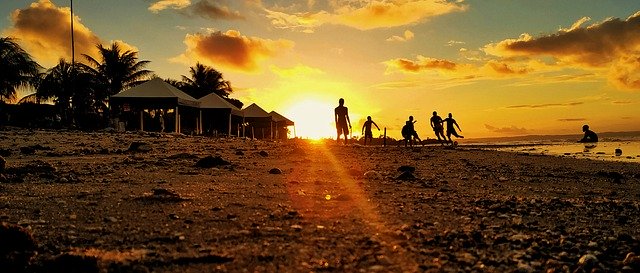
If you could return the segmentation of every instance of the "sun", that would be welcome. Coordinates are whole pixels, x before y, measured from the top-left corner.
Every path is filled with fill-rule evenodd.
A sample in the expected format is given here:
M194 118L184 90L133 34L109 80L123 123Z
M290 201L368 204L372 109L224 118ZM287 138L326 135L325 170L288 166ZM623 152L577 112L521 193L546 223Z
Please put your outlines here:
M333 114L334 106L327 102L316 100L304 100L294 104L288 109L284 111L295 123L296 135L302 138L317 139L334 137L335 129Z

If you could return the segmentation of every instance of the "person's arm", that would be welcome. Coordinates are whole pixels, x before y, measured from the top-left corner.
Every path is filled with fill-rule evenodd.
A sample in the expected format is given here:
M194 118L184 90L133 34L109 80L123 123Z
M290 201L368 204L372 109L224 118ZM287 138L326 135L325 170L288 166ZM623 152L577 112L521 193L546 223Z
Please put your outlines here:
M336 126L338 126L338 111L336 108L334 111L334 117Z
M366 121L364 125L363 123L362 132L363 135L365 130L366 125Z
M456 121L453 122L456 127L457 127L459 131L462 131Z
M352 128L350 121L349 115L348 112L348 108L345 107L345 110L346 118L348 122L349 128Z
M430 126L433 128L431 129L435 128L435 124L433 119L430 120Z
M376 123L374 122L373 121L373 126L374 124L379 131L380 131L380 129Z

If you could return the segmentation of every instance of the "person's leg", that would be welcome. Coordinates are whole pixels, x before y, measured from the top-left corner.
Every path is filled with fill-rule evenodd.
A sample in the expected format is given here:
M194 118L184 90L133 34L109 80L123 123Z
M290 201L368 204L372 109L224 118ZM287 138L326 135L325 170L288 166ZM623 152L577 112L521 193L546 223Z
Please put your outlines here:
M345 141L345 145L348 144L349 129L347 125L348 124L344 124L343 126L343 130Z

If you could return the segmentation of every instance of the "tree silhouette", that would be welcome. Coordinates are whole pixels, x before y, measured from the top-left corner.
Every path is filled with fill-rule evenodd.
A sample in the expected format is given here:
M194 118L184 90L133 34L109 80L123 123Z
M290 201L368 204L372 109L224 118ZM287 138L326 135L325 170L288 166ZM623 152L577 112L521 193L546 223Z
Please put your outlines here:
M143 60L139 61L137 56L138 52L129 50L123 51L118 43L114 42L109 49L100 44L97 45L100 55L99 61L88 55L82 54L88 60L88 71L98 79L99 84L99 88L96 88L95 98L98 103L107 101L109 97L134 86L144 82L148 79L152 72L143 68L151 61Z
M76 117L92 112L96 100L94 96L97 84L95 78L85 66L77 64L75 66L61 59L57 65L41 75L36 91L36 96L38 99L53 100L58 108L65 122L70 123L74 113Z
M199 63L194 66L190 67L190 77L182 75L182 89L191 96L197 99L201 98L209 94L214 93L223 98L228 98L229 94L233 92L230 82L224 80L222 74L213 68Z
M11 101L15 99L16 89L20 87L24 87L32 84L34 79L39 73L41 66L32 60L31 56L18 45L13 38L7 37L1 37L0 42L0 101Z

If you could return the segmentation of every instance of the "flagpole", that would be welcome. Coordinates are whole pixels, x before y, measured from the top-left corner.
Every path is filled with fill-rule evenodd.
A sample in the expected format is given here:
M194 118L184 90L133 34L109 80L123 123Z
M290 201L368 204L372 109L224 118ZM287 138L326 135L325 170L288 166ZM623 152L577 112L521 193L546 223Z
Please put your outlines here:
M75 63L75 54L74 35L74 30L73 5L73 0L70 0L71 19L71 42L72 60L72 67Z

